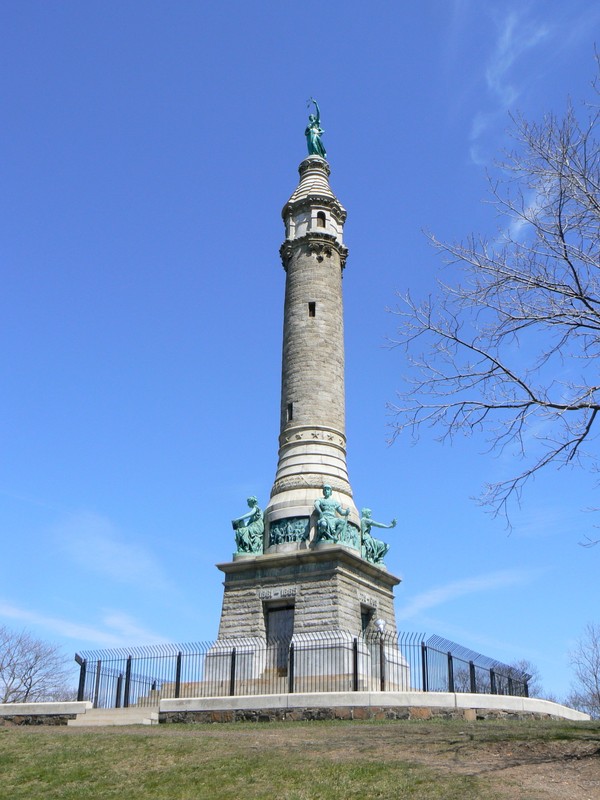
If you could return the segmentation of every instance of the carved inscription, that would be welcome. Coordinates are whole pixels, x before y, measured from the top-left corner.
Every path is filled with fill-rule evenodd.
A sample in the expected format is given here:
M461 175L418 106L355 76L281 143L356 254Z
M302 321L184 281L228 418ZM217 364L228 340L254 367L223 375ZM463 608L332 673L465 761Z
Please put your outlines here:
M264 588L258 589L258 597L262 600L271 600L292 598L296 596L297 592L297 586L289 586L287 587L280 587Z
M359 602L364 605L373 608L377 608L379 604L378 598L363 592L357 592L357 597Z

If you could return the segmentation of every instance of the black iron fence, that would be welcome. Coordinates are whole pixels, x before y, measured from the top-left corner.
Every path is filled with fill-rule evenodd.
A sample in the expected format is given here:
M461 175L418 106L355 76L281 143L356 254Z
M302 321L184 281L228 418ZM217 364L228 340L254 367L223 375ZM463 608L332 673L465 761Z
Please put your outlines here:
M267 640L259 638L245 638L179 645L164 645L86 652L74 656L80 667L78 699L91 701L98 708L158 705L162 698L176 698L324 692L385 691L463 692L527 696L529 675L436 636L425 637L417 633L375 633L359 636L338 631L295 635L291 640Z

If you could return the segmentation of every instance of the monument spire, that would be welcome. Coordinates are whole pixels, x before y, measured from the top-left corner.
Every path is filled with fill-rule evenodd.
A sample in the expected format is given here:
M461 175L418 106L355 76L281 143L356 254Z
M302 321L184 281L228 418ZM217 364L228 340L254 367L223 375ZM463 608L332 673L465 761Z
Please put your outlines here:
M359 548L359 517L353 501L346 462L343 306L342 275L348 252L343 240L343 228L347 213L329 186L330 166L322 156L311 153L299 166L300 182L282 210L286 236L280 252L286 275L283 336L279 461L270 501L266 510L266 553L281 545L302 544L319 538L312 519L315 501L325 485L330 486L335 499L349 509L347 530L342 543ZM321 132L319 117L311 116L307 134L308 149L325 151L311 124Z
M343 237L346 211L330 187L318 105L314 100L316 115L310 115L306 135L309 154L299 165L300 180L282 211L286 234L280 252L285 274L279 458L269 502L263 513L255 496L247 498L248 511L233 521L237 551L231 561L217 565L226 574L218 644L210 655L216 674L222 653L232 644L250 636L276 643L278 675L284 676L291 641L299 655L294 672L297 685L302 685L301 671L312 664L311 648L325 634L336 658L317 667L327 676L330 672L346 686L350 676L344 658L350 636L356 637L371 630L376 622L391 632L396 631L392 588L400 582L382 564L388 546L371 534L372 528L393 528L397 522L378 523L366 507L359 518L348 475L346 456L342 276L348 252ZM268 670L266 663L250 660L245 668L252 680L260 681ZM368 645L362 642L366 664L369 660ZM398 660L398 652L386 652L386 658Z

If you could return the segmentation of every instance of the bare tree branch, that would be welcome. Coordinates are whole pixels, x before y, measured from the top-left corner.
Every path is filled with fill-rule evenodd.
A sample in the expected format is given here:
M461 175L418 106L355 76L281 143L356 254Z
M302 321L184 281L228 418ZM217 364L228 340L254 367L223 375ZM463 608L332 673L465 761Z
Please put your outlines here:
M16 632L0 626L0 703L13 703L58 700L65 699L72 694L68 687L65 657L56 646L36 639L26 632Z
M522 470L507 480L488 485L481 499L496 513L507 513L509 500L518 498L526 482L543 467L597 461L592 443L597 433L597 416L600 409L600 383L595 359L600 355L600 142L597 137L600 112L587 104L585 121L580 122L571 105L562 120L548 114L539 124L513 117L515 147L500 165L505 177L504 183L490 182L493 206L504 221L503 234L493 241L472 235L463 243L445 243L430 235L430 241L447 262L461 267L457 283L439 281L437 296L417 303L407 293L394 311L401 320L397 339L391 345L405 349L410 369L407 387L390 407L395 417L392 440L408 429L416 437L424 426L439 430L440 439L483 431L491 451L514 446L524 462Z
M600 625L589 623L586 627L574 650L570 654L570 661L575 673L575 679L572 691L567 701L572 706L596 718L600 718Z

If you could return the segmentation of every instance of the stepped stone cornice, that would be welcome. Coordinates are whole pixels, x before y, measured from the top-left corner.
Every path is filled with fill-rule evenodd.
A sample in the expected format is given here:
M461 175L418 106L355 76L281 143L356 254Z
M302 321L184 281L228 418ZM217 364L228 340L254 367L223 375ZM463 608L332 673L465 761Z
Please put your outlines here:
M293 239L288 239L280 246L280 254L283 266L286 271L288 262L294 250L300 247L306 247L307 251L311 253L316 253L318 259L322 260L323 257L330 257L332 252L333 247L339 255L342 270L344 269L347 257L349 252L347 247L339 242L335 236L329 233L320 231L311 231L303 236Z

